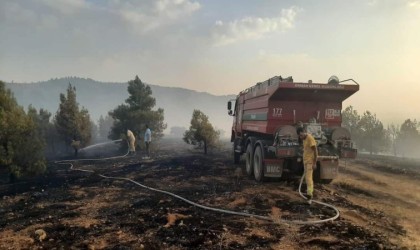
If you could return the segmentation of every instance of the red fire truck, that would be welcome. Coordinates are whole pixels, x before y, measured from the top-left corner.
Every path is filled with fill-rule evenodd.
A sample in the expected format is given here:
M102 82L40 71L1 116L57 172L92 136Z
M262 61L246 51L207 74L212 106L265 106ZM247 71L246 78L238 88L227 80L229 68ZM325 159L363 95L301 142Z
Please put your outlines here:
M246 171L249 176L254 176L256 181L262 181L266 177L281 177L288 174L299 174L303 172L302 153L302 146L297 133L297 128L302 127L316 139L319 155L317 165L317 169L314 173L315 181L329 183L338 175L339 158L355 158L358 151L354 148L349 131L341 126L342 120L341 113L343 101L359 90L359 84L352 79L341 81L334 75L326 83L294 82L292 77L283 78L280 76L276 76L257 84L239 93L236 99L228 102L228 114L234 117L231 138L233 145L233 157L235 163L239 163L241 155L245 153Z

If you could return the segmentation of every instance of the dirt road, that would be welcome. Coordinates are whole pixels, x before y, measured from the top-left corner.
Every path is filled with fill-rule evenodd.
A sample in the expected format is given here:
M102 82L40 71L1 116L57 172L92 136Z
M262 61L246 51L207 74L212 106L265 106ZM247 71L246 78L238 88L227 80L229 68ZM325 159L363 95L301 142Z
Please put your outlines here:
M413 249L420 248L420 208L419 169L400 160L397 165L386 159L362 157L356 160L341 163L341 176L328 185L315 184L315 198L333 204L340 209L341 215L336 221L318 225L300 225L278 224L247 217L224 214L201 209L164 194L156 193L122 180L104 179L95 174L69 170L69 165L51 164L49 173L40 178L24 181L16 184L0 186L0 249ZM195 202L208 206L291 220L309 220L320 219L333 215L331 210L318 205L307 206L297 193L298 178L287 180L273 180L260 184L245 176L243 171L233 164L228 149L205 156L189 148L181 149L176 142L164 142L151 161L143 161L140 155L105 161L78 162L74 166L113 176L130 178L150 187L169 191Z

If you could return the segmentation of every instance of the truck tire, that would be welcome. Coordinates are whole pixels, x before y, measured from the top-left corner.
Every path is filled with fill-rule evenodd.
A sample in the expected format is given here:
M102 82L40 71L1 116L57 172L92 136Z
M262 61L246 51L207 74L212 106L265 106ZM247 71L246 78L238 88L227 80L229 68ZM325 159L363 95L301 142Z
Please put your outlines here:
M234 157L233 155L234 159L234 164L239 164L240 160L240 154L234 151L233 153Z
M254 176L256 181L258 182L262 182L264 178L264 167L263 163L264 155L262 149L263 148L259 145L257 145L255 149L253 158L254 164Z
M237 142L235 139L235 142L233 144L233 154L234 164L239 164L240 160L240 158L241 154L235 151L235 150L237 146Z
M253 175L254 170L253 167L253 149L251 144L250 142L247 146L245 155L246 161L246 172L248 176L252 177Z

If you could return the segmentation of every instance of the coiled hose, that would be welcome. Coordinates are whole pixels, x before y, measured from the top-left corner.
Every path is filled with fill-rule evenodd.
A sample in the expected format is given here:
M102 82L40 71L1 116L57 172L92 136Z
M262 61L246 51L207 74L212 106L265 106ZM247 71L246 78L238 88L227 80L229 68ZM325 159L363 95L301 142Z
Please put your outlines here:
M275 223L292 224L302 225L315 224L319 224L334 220L338 218L340 214L338 209L332 205L316 200L312 200L312 202L328 207L334 210L336 214L332 217L326 219L318 220L305 221L299 220L287 220L265 216L248 213L229 210L217 208L202 205L170 192L150 187L142 184L129 178L121 177L117 177L107 176L102 174L98 174L101 178L127 181L146 189L156 192L165 194L181 200L193 206L199 207L199 208L215 212L228 214L255 218ZM72 162L85 161L98 161L121 158L125 157L129 154L129 150L126 154L119 156L103 158L89 159L81 159L69 160L57 161L54 163L61 164L69 164L71 170L86 172L91 173L96 173L92 170L90 170L75 168ZM299 193L302 198L307 199L302 193L301 190L302 182L303 184L304 175L302 175L299 186ZM113 142L122 141L120 140L115 140Z

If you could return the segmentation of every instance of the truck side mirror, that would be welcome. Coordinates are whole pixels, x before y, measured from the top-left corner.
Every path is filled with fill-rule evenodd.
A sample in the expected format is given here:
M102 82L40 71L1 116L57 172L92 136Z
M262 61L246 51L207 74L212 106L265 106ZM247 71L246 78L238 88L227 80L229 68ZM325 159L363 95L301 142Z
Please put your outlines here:
M232 105L231 101L228 101L227 105L227 109L230 111L231 111Z

